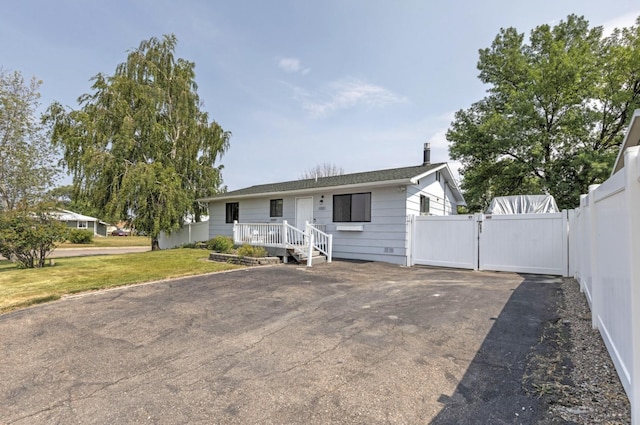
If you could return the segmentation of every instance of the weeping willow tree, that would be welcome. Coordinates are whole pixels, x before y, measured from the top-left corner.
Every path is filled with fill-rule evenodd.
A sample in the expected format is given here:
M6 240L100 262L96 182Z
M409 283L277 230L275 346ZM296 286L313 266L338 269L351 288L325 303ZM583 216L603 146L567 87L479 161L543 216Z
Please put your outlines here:
M55 102L49 107L46 118L52 127L52 142L63 149L63 162L73 176L74 196L90 203L109 220L128 220L135 229L146 232L152 238L152 249L159 249L158 238L161 231L170 233L181 225L186 216L194 217L198 222L206 207L196 202L198 198L217 193L222 182L221 165L215 166L220 156L228 149L230 133L225 131L202 110L195 80L195 63L174 56L177 41L174 35L165 35L162 39L152 38L141 43L138 48L129 52L126 62L119 64L113 76L99 74L93 77L92 93L83 95L78 100L80 106L79 110L68 110Z

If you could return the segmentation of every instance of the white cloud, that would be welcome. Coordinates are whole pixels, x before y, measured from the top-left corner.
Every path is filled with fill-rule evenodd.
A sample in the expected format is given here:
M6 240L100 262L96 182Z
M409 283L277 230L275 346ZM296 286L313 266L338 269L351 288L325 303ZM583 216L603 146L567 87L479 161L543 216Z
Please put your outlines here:
M302 67L300 60L297 58L281 58L278 62L278 67L285 72L290 73L302 73L300 74L305 75L310 72L310 68Z
M278 64L279 68L280 68L286 72L296 72L300 70L300 63L299 59L295 58L283 58L281 59L280 59Z
M313 117L320 117L325 116L336 110L346 109L361 105L372 107L383 107L391 104L402 103L408 100L404 97L396 94L386 88L357 79L348 78L336 81L329 84L323 94L312 94L300 89L296 89L294 96L297 100L301 101L304 109L308 111Z
M614 29L619 28L630 27L635 25L636 20L640 14L640 8L638 10L624 14L614 18L602 23L603 31L605 35L610 35Z

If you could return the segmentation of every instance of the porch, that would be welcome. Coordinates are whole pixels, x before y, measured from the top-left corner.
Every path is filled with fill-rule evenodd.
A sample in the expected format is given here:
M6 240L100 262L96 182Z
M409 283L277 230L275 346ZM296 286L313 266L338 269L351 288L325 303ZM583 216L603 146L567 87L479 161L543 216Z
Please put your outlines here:
M290 256L300 263L306 262L307 266L311 267L314 261L332 261L332 254L333 236L324 232L321 226L305 223L305 230L298 229L283 219L283 223L239 223L234 220L233 229L233 239L235 244L248 244L277 250L277 255L282 256L285 264Z

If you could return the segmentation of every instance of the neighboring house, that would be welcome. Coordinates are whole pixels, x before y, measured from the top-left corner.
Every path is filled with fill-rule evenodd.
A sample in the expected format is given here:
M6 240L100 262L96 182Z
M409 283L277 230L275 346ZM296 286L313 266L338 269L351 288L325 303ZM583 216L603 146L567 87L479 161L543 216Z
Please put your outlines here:
M99 219L66 210L62 210L56 213L59 220L66 223L66 225L70 228L92 231L94 235L107 236L107 228L108 224L99 220Z
M411 215L443 215L456 214L457 206L464 204L464 199L446 163L431 164L429 148L425 145L423 165L342 175L253 186L221 194L200 200L209 204L209 237L220 235L232 236L234 219L240 223L280 223L284 220L302 230L307 222L316 225L319 229L333 236L333 258L339 258L387 262L408 265L409 241L407 218Z
M636 109L633 114L630 125L628 127L612 171L611 176L612 176L619 171L625 166L624 159L624 154L627 149L631 147L640 145L640 109Z

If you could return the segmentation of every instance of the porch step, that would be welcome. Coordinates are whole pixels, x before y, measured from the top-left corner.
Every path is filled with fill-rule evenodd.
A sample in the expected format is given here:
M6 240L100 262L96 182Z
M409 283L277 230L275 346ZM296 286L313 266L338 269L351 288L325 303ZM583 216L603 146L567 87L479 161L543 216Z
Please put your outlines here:
M308 258L307 254L293 249L288 249L289 255L293 257L298 263L306 263ZM327 258L323 255L317 250L313 250L311 259L313 264L323 263L327 261Z

